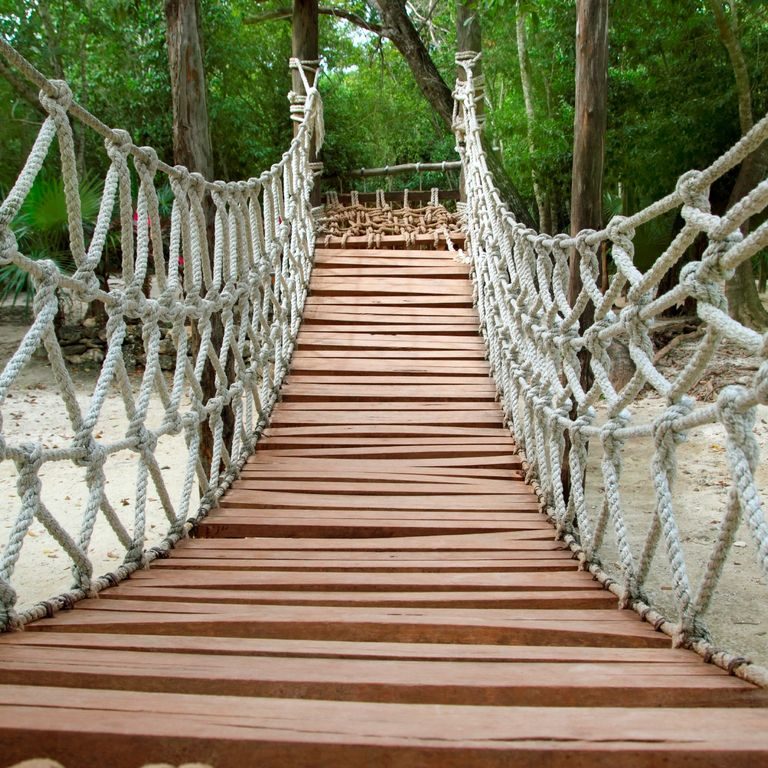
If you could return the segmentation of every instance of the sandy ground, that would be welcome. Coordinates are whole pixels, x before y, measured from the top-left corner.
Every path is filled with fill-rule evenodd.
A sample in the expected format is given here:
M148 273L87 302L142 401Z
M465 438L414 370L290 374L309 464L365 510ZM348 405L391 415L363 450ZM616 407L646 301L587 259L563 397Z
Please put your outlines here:
M674 493L678 521L691 580L695 583L712 546L724 510L728 483L723 429L716 425L696 429L679 449L679 474ZM716 643L768 666L768 582L756 565L756 548L749 532L741 527L707 620ZM40 439L47 446L67 446L73 432L45 360L34 359L14 387L2 411L5 430L10 439ZM38 521L34 523L27 537L13 580L24 606L69 588L71 580L68 558ZM654 497L650 487L650 465L653 449L651 438L638 441L625 452L621 489L631 539L638 553L653 514ZM84 471L64 462L43 469L43 499L72 534L76 536L85 502ZM127 451L109 460L107 468L108 494L115 509L125 512L124 522L130 528L136 476L136 457ZM9 461L0 463L0 548L4 548L19 508L15 468ZM717 385L751 379L750 361L742 361L734 351L725 349L712 366L712 374L702 385L700 396L707 398ZM123 550L104 518L99 518L90 550L97 575L111 570L122 561ZM177 502L183 478L183 457L187 454L181 438L160 442L159 458L172 499ZM27 327L18 313L0 307L0 364L14 351ZM127 423L121 399L115 393L106 403L97 432L110 442L124 435ZM671 605L671 578L661 550L654 561L653 574L648 586L654 601L663 608ZM148 545L160 539L168 526L153 488L149 490ZM594 515L602 503L603 491L598 455L592 455L586 495ZM664 408L660 398L646 395L632 407L633 423L646 423ZM81 404L87 404L98 371L79 370L76 379ZM768 408L761 407L755 432L764 457L768 451ZM763 499L768 493L768 462L763 461L757 476ZM664 363L673 368L691 353L684 343ZM609 570L616 565L609 536L604 563ZM151 419L158 419L163 411L155 401ZM196 509L196 498L189 509Z
M73 437L73 430L46 358L35 357L22 372L12 388L2 409L3 427L8 442L41 441L45 447L67 447ZM37 519L27 535L12 580L19 596L18 608L22 609L41 599L66 591L72 586L69 558ZM43 502L72 536L77 538L87 498L84 470L67 461L46 464L41 472ZM111 457L106 464L107 496L129 532L133 529L133 511L138 463L134 452L124 451ZM110 572L123 561L124 549L104 517L99 514L89 550L96 576ZM185 444L181 435L159 441L157 455L173 504L178 504L184 473ZM17 473L13 462L5 461L0 464L0 552L4 549L21 505L16 489ZM94 435L109 444L125 436L128 425L122 398L114 391L106 400ZM27 327L20 313L9 308L0 308L0 364L4 364L17 347ZM164 538L169 522L158 500L158 492L150 481L147 509L146 543L148 547ZM99 369L72 369L81 410L86 408L95 385ZM148 425L158 424L164 412L158 396L150 406ZM189 507L193 513L197 507L197 490ZM135 393L140 383L140 371L133 379Z

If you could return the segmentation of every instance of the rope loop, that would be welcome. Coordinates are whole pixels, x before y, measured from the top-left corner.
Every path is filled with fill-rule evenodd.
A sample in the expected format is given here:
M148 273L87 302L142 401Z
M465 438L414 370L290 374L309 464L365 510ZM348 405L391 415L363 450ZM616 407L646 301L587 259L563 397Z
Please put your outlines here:
M62 80L51 80L49 83L53 92L51 94L45 90L39 91L39 99L41 104L47 112L53 116L66 113L73 101L73 93L68 83Z

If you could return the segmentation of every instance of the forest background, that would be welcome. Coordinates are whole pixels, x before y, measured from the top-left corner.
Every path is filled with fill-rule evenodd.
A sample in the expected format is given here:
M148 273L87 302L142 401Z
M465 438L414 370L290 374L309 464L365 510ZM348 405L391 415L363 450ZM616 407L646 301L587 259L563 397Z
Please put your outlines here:
M725 3L720 0L616 0L610 3L606 154L603 188L603 218L634 212L672 190L678 177L688 169L705 167L742 134L744 82L747 86L752 116L758 120L768 109L768 3L758 0ZM576 4L570 0L482 0L475 6L481 19L488 138L536 224L546 231L568 231L573 139ZM173 158L172 104L163 2L136 0L0 0L0 33L48 76L68 80L78 101L110 126L127 129L137 145L153 145L163 159ZM320 51L326 63L319 85L324 98L327 138L323 153L326 176L338 176L354 168L455 159L454 139L445 123L423 97L403 57L379 31L383 20L379 4L353 0L321 2ZM201 0L200 11L215 177L227 180L255 176L279 158L292 136L286 99L291 83L287 63L291 49L290 10L283 0ZM8 190L43 121L33 90L0 64L0 134L0 190ZM455 78L456 6L449 0L407 0L407 12L446 84ZM100 137L81 129L77 132L79 169L96 202L106 159ZM644 269L672 237L678 222L664 216L636 239L636 262ZM737 176L734 172L711 191L713 209L725 208ZM739 72L724 44L723 18L743 57L744 71ZM57 207L42 191L37 200L37 225ZM428 176L400 178L401 185L432 184L442 180ZM764 282L768 259L764 252L752 266Z

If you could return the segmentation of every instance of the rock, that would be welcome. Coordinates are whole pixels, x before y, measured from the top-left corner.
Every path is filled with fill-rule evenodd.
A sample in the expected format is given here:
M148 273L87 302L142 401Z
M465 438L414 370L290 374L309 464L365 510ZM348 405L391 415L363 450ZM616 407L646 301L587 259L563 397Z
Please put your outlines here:
M65 326L58 329L57 333L57 337L60 343L64 344L79 341L82 335L82 330L80 326Z
M62 351L65 356L74 355L78 355L84 353L88 348L85 344L81 343L74 343L72 344L62 345Z
M100 363L104 361L105 355L104 351L99 348L90 348L80 356L89 362Z

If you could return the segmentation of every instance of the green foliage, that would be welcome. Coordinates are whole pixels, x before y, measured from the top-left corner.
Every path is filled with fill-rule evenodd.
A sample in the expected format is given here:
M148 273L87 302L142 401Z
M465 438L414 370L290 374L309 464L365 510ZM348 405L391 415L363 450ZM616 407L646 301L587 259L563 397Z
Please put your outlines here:
M35 180L19 212L13 221L11 227L17 240L19 252L32 260L51 259L63 273L71 273L75 268L69 248L68 214L63 181L59 175L40 174ZM0 268L0 302L11 300L14 305L23 294L28 305L32 286L29 274L14 264L6 264ZM82 220L86 234L90 233L98 213L101 199L101 183L94 177L88 177L80 182L80 199Z
M630 2L623 0L610 4L610 66L604 190L628 214L669 191L684 170L705 166L735 140L739 133L733 72L705 0ZM136 143L154 145L163 159L172 159L171 100L162 3L131 0L0 0L0 33L49 76L63 75L72 85L76 99L109 124L127 129ZM515 29L516 0L485 0L480 4L486 80L488 131L518 187L532 204L532 174L542 181L560 215L559 227L567 227L573 129L575 5L572 0L523 0L536 115L531 131L535 151L528 149L528 124L520 80ZM358 167L455 158L453 140L425 102L403 60L391 44L340 19L321 16L320 43L328 67L320 82L326 109L327 137L323 158L328 176ZM226 179L251 177L278 160L292 136L285 95L289 89L290 22L283 19L247 24L252 17L284 7L282 0L206 0L202 5L210 116L217 176ZM0 80L0 186L10 187L43 117L4 81ZM732 4L740 18L739 36L749 68L755 116L768 109L768 3L738 0ZM423 39L448 85L454 78L455 14L454 3L413 0ZM107 161L100 137L77 128L76 139L82 171L103 172ZM380 21L364 0L336 0L339 6L372 22ZM399 183L418 184L418 179L398 179ZM727 196L727 184L713 195Z
M353 60L345 68L332 70L322 79L321 88L324 95L326 123L333 128L328 131L323 153L326 175L335 176L356 168L441 160L454 157L454 140L431 111L416 87L401 56L389 45L384 45L379 52L372 55L364 49L355 51Z

